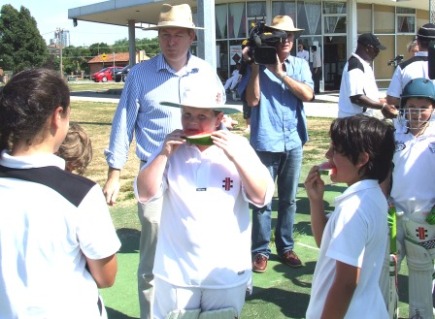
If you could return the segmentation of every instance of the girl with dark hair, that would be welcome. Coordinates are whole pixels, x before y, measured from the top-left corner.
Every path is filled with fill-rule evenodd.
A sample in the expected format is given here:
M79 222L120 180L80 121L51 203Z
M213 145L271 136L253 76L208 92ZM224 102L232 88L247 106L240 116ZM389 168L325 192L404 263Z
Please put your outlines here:
M97 289L113 285L117 270L116 253L120 246L101 188L95 183L83 177L65 171L65 160L55 155L68 132L70 113L69 89L65 82L56 72L45 69L33 69L18 73L5 85L0 95L0 196L2 203L0 213L0 317L6 319L21 318L103 318L107 316Z

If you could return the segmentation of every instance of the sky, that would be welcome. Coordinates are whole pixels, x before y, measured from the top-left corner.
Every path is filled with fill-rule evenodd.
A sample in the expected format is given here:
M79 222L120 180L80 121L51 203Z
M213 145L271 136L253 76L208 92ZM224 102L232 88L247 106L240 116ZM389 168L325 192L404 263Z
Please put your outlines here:
M82 21L78 21L78 26L74 28L72 19L68 19L68 9L103 2L103 0L0 0L0 7L4 4L11 4L18 12L22 6L26 7L30 12L31 16L36 20L39 31L49 45L50 39L54 39L54 33L57 28L68 30L70 35L70 45L77 46L88 46L94 43L99 43L103 42L111 46L116 41L128 38L128 30L127 26L123 27ZM137 32L136 37L141 36Z

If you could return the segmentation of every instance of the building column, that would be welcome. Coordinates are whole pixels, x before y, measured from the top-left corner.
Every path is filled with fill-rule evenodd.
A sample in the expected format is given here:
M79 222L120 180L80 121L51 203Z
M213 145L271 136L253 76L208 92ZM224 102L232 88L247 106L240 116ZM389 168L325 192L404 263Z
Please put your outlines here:
M136 65L136 55L135 36L135 20L128 20L128 34L129 40L128 38L129 48L129 63L132 67L135 63Z
M354 52L356 48L357 38L358 34L357 33L357 1L355 0L347 0L347 53L347 57L350 57L353 52Z
M216 69L217 64L216 55L216 48L215 15L215 0L197 0L197 22L199 26L204 27L204 30L199 30L197 33L197 48L198 56L202 58L208 62Z

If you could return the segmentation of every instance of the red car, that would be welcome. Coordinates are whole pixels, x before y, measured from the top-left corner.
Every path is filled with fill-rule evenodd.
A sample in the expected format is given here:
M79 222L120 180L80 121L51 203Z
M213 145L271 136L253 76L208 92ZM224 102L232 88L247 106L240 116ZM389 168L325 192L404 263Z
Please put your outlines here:
M115 73L123 69L123 67L117 66L110 66L112 67L107 67L100 70L101 71L95 72L92 76L92 80L96 82L105 82L113 80L115 77Z

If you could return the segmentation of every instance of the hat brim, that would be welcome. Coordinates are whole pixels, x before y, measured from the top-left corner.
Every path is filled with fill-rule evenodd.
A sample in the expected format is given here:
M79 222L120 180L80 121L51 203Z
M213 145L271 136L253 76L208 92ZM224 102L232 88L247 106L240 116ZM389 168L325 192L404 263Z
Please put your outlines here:
M204 28L202 27L190 26L178 24L168 24L164 25L158 25L150 27L144 28L142 28L143 31L152 30L156 30L172 28L179 28L195 30L204 30Z
M383 45L381 44L376 47L380 50L384 50L387 48Z
M417 35L416 38L416 39L431 40L435 40L435 36L418 35Z
M289 29L283 28L278 28L271 26L267 26L267 28L274 30L282 31L287 32L300 32L304 31L304 29L294 28Z
M160 105L179 108L186 107L198 108L205 109L209 109L227 114L233 114L242 112L242 106L236 105L227 104L221 105L212 106L212 107L208 106L200 105L202 106L197 105L181 104L180 103L168 102L165 101L160 103Z

